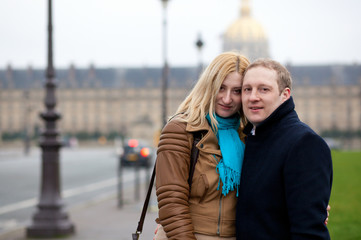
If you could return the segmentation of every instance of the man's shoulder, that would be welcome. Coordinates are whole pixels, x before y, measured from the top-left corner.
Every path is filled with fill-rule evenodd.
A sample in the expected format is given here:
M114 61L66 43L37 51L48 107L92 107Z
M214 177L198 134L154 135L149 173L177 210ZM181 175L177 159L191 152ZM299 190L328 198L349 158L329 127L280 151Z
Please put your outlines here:
M289 128L291 132L294 136L301 136L308 135L313 136L317 138L320 138L320 136L309 126L305 123L301 121L299 121L295 123Z
M284 137L288 140L283 140L291 143L290 148L292 145L296 146L301 144L302 146L306 146L309 150L313 148L323 148L327 149L328 147L327 143L325 141L320 135L316 133L313 129L303 122L299 121L299 122L293 124L283 131L284 133Z
M287 119L279 124L279 131L285 135L290 136L299 136L305 134L313 134L317 135L317 133L309 126L305 123L301 121L298 119L293 118L291 119Z
M314 139L314 141L317 141L324 142L323 138L319 135L309 126L305 123L299 120L295 121L289 121L284 124L278 129L276 133L274 133L277 137L279 139L283 142L287 141L288 142L292 143L306 139Z

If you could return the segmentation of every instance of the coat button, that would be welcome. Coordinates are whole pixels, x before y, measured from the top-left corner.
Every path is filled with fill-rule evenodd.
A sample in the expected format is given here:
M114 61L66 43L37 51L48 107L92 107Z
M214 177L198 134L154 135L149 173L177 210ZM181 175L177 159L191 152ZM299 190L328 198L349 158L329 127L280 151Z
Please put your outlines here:
M200 148L203 148L203 144L200 144Z

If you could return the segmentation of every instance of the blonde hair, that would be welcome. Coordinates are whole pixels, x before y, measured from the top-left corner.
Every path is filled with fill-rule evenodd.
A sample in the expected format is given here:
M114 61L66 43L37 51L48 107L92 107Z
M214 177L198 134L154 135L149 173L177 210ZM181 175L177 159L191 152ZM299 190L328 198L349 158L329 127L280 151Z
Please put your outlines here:
M246 57L235 52L224 52L216 57L203 72L196 84L188 95L178 108L175 115L180 115L180 120L195 126L198 126L202 124L206 121L206 115L210 114L212 129L217 130L217 122L215 118L215 103L216 97L223 82L227 75L234 72L238 72L242 76L246 68L249 64L249 61ZM242 123L245 124L245 118L242 109L240 109L239 114L240 114Z

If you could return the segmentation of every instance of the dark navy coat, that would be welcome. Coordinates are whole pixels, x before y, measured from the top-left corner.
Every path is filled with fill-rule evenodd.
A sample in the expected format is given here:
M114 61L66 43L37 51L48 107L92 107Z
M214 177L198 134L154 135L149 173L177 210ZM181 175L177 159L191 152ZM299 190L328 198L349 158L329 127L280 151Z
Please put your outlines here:
M292 97L278 108L256 128L255 135L250 134L252 128L251 124L247 125L244 131L247 135L244 161L237 205L236 222L237 240L257 240L270 239L274 240L291 239L330 239L328 230L324 223L327 216L326 209L329 201L331 190L333 170L330 150L325 141L306 125L300 121L294 109L295 106Z

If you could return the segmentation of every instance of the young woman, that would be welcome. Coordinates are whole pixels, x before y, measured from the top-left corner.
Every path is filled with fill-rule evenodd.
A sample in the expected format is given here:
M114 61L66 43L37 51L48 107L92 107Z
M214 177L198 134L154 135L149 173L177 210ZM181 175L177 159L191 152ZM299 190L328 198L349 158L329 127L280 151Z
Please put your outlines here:
M157 153L156 180L156 192L158 200L159 214L158 222L161 226L157 233L155 239L161 239L162 234L171 239L235 239L235 225L236 199L237 191L240 179L244 151L243 134L241 133L245 120L241 107L241 85L242 75L249 62L247 58L234 52L225 52L216 57L205 70L191 92L181 104L176 113L162 130ZM199 150L199 155L192 180L191 192L188 191L190 187L188 183L190 158L194 132L202 132L202 137L197 146Z

